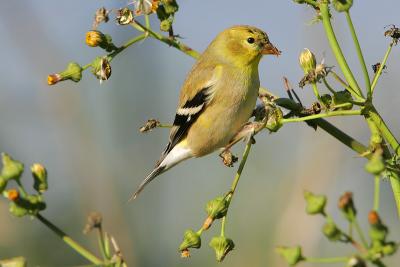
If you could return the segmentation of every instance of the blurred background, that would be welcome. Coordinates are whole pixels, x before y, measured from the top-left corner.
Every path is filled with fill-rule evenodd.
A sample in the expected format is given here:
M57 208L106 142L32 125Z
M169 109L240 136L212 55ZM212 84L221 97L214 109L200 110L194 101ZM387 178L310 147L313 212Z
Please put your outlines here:
M45 195L49 207L42 214L91 250L98 252L95 234L82 235L88 212L97 211L103 213L105 229L117 239L129 266L287 266L273 250L278 245L302 245L306 256L341 256L353 253L349 246L329 243L320 231L324 219L306 215L304 209L303 190L329 195L328 208L342 227L347 227L336 207L337 200L344 191L354 191L362 228L367 229L367 215L373 203L373 178L363 170L365 161L321 130L314 131L303 123L285 125L277 134L260 133L251 153L228 216L226 234L236 242L236 249L220 264L215 263L214 252L207 246L211 237L219 231L219 222L203 236L203 249L193 252L190 260L181 259L177 251L185 228L199 228L205 217L204 206L207 201L227 191L237 168L225 168L216 153L198 160L187 161L163 175L149 186L134 203L126 203L131 193L153 166L167 142L168 129L157 129L148 134L140 134L137 129L150 117L167 123L172 121L180 87L194 60L175 49L151 39L139 43L120 54L112 63L113 73L110 80L100 85L91 72L85 72L81 83L65 82L49 87L46 83L47 74L63 70L69 61L76 61L84 65L103 52L100 48L90 48L85 45L85 32L90 29L95 10L104 5L107 9L125 7L128 1L0 1L0 52L2 60L0 67L0 150L27 164L23 181L29 189L32 183L28 168L34 162L44 163L49 173L49 190ZM320 24L310 25L315 12L291 1L228 0L222 1L180 1L174 29L191 48L202 51L218 32L234 24L251 24L266 30L272 42L283 52L281 57L265 57L260 66L261 84L280 96L284 94L282 76L287 76L295 85L302 78L302 71L298 65L298 55L303 48L308 47L316 54L319 62L324 56L327 65L336 65ZM74 266L88 264L83 258L68 247L37 220L15 218L9 213L6 201L0 202L0 258L24 255L31 266ZM355 1L352 13L368 66L381 61L389 41L383 35L385 25L399 23L400 2L393 0ZM395 46L376 92L376 106L396 136L400 137L399 109L400 49ZM381 195L381 214L391 230L391 239L400 240L400 231L390 184L383 181ZM362 83L358 62L344 16L334 13L334 25L348 60ZM369 132L363 119L346 117L329 119L336 125L364 143L368 142ZM130 27L118 26L112 21L99 27L101 31L111 34L117 46L138 33ZM297 93L308 106L313 102L312 90L307 87ZM386 261L390 267L397 265L400 259L400 253ZM244 144L240 142L235 149L236 154L241 155ZM158 20L152 19L153 28L158 29Z

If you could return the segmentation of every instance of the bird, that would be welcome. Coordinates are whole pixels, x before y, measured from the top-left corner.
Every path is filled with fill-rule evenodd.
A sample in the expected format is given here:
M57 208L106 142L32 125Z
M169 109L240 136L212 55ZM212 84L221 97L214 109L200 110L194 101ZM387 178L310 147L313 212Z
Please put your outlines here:
M131 196L130 200L136 199L145 186L158 176L184 160L201 157L211 153L228 145L233 138L248 121L256 104L260 84L258 69L259 63L263 55L280 55L280 51L270 42L267 33L255 27L246 25L237 25L226 29L219 33L200 56L188 74L181 89L178 106L169 136L169 141L160 158L151 172L141 183L135 193Z

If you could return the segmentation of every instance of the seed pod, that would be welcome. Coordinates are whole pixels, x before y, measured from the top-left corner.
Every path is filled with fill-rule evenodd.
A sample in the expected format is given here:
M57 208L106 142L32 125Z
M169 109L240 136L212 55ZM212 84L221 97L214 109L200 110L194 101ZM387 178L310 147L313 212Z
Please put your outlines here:
M223 236L216 236L218 237L213 237L209 244L209 246L213 248L215 252L216 256L216 259L218 262L222 262L226 256L230 251L234 249L235 245L233 241L230 239Z
M179 251L181 251L181 252L190 248L200 248L201 246L201 241L200 234L190 229L189 229L185 231L183 241L179 247Z

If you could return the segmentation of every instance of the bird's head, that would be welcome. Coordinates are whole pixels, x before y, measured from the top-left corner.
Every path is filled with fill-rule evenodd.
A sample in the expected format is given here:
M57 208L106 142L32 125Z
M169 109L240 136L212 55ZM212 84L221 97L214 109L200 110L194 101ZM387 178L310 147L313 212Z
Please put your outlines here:
M234 26L225 30L218 35L214 41L212 46L216 49L221 52L221 54L225 59L233 62L238 65L247 65L255 63L257 64L263 55L280 55L281 52L269 41L267 34L263 31L255 27L243 25Z

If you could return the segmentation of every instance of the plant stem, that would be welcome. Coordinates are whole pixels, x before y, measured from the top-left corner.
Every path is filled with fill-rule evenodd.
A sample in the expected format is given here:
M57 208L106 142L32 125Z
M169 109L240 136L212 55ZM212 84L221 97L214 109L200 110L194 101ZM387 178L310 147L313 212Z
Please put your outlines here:
M400 178L397 172L391 171L390 174L390 180L393 193L397 207L397 210L399 218L400 218Z
M372 95L371 89L371 85L369 76L365 61L359 41L353 24L349 10L348 9L345 13L347 22L352 36L353 41L355 45L359 61L363 72L365 83L366 89L368 93L368 98L370 99Z
M379 209L380 191L380 177L381 176L377 175L374 178L374 202L373 209L376 211L380 210Z
M287 119L282 119L282 123L298 122L316 119L319 118L329 117L338 116L346 116L357 115L361 115L361 110L338 110L336 111L329 111L325 113L317 114L303 117Z
M225 230L226 218L226 214L222 219L221 225L221 229L220 236L224 237L225 235Z
M361 97L363 97L362 91L358 85L351 70L348 65L338 42L331 23L330 19L330 15L328 3L324 1L320 3L320 16L321 14L323 24L329 43L337 61L347 81L352 89Z
M196 51L192 49L184 44L175 40L175 39L168 37L162 35L151 30L152 29L147 28L140 23L136 21L135 22L136 26L137 25L144 30L144 31L149 33L151 37L152 37L170 46L172 46L177 49L194 58L199 58L200 54Z
M333 263L346 262L350 259L347 257L341 257L323 258L315 258L307 257L303 259L307 262L314 263Z
M144 34L140 34L142 35L136 36L136 37L129 40L116 50L108 55L111 59L110 61L117 55L124 50L133 44L146 38L146 35Z
M97 257L83 247L78 243L71 238L69 236L56 226L45 218L40 214L37 214L35 217L45 225L58 236L68 245L82 256L94 264L99 265L104 265L103 261L102 261Z
M338 74L333 71L330 71L336 80L343 85L348 92L349 92L355 97L359 100L364 101L365 101L362 97L357 94L346 82L342 80Z
M319 93L317 84L314 82L313 81L312 86L314 94L323 107L326 109L326 107L324 103L321 98Z
M368 244L361 228L355 215L354 216L354 217L352 221L352 224L354 224L354 226L359 236L364 247L368 247Z
M337 93L336 92L329 84L324 76L323 81L327 89L333 94Z
M386 63L391 51L393 46L393 41L389 46L382 61L378 70L374 77L371 87L371 94L372 94L377 84L378 80L381 75L383 69Z
M400 156L400 147L399 143L386 124L380 115L376 110L374 106L371 105L371 109L368 113L369 118L370 117L377 127L382 135L386 140L389 144L395 153L396 155Z
M237 171L233 182L231 186L231 190L230 193L231 195L228 201L229 201L229 205L230 204L233 194L234 194L241 176L242 172L247 160L252 144L252 138L249 138L249 140L246 145L245 149L243 153L242 159L239 166Z
M105 247L104 234L101 224L98 228L97 226L98 232L98 241L101 252L104 260L109 259L109 255L107 255Z

